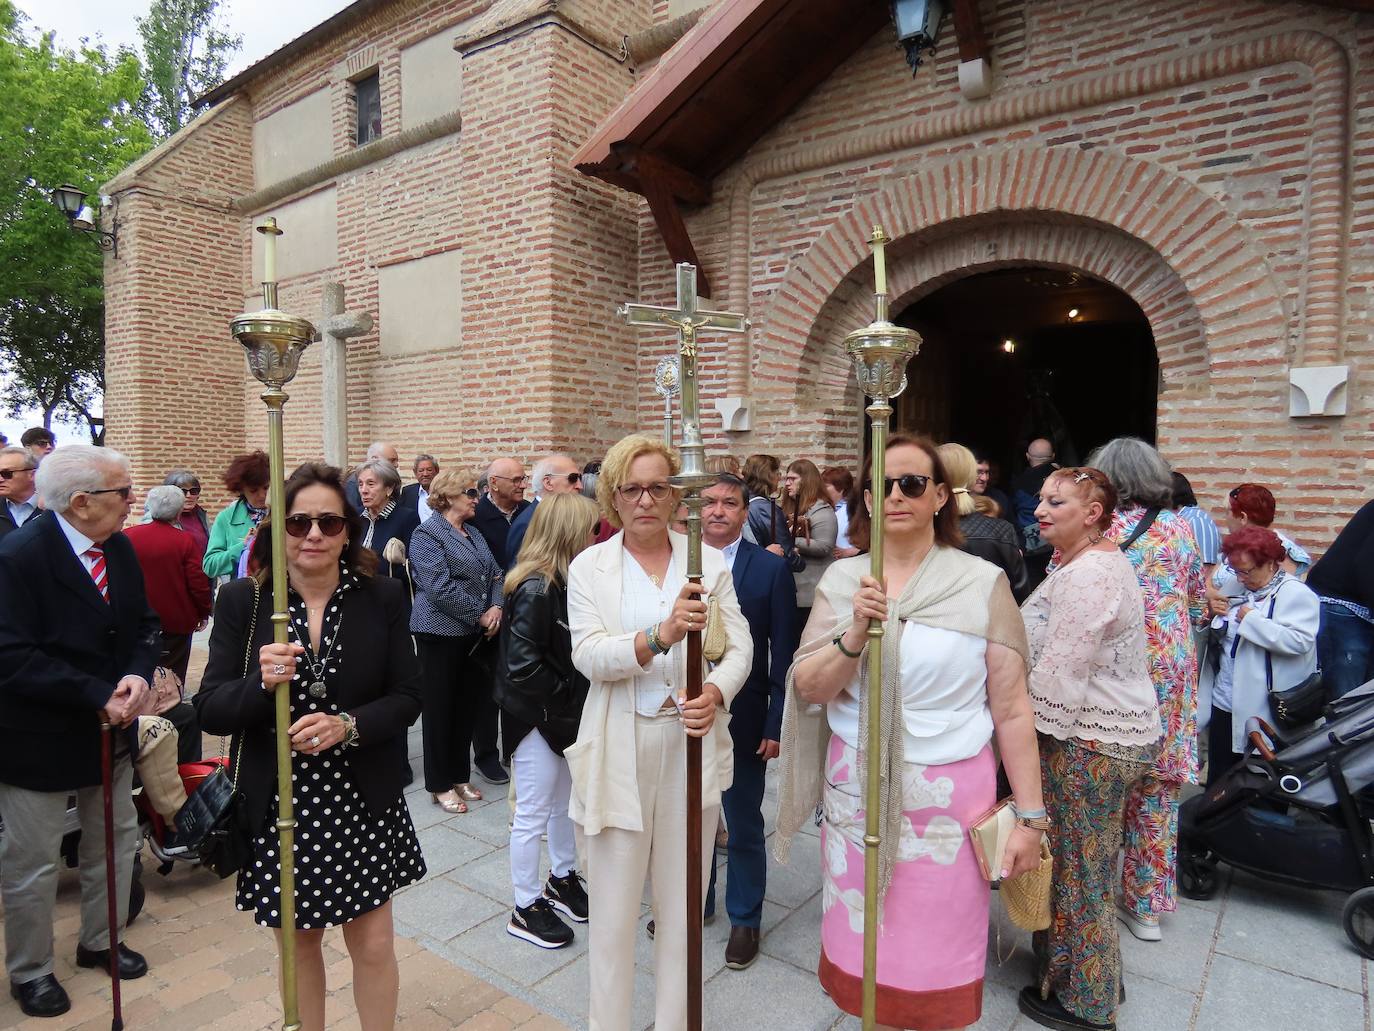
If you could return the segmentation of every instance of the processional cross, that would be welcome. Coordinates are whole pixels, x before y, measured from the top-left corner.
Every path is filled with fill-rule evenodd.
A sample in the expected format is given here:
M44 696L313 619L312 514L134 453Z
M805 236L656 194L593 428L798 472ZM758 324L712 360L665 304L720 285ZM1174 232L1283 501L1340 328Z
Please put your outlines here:
M700 432L699 383L697 363L698 333L704 329L737 334L748 331L749 322L742 314L699 309L696 287L697 267L686 262L676 265L677 305L672 307L633 303L622 304L617 311L632 326L643 328L675 327L678 331L682 401L681 473L671 479L674 486L683 490L688 513L688 582L702 583L701 520L702 490L714 480L704 467L704 446ZM687 1026L690 1031L700 1031L702 1024L702 927L703 905L702 866L702 738L687 737L687 875L686 898L688 936L687 967ZM691 630L687 636L687 699L694 699L701 693L704 676L701 630Z

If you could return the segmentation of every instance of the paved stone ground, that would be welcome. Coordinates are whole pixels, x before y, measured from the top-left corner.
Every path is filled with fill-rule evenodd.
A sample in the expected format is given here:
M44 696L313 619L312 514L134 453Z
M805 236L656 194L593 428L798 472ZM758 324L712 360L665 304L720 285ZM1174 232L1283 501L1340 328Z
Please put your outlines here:
M1245 875L1226 873L1222 890L1209 903L1182 901L1178 914L1165 918L1165 942L1143 944L1122 931L1129 997L1119 1016L1120 1031L1316 1031L1371 1031L1370 965L1349 946L1339 925L1342 896L1275 886ZM394 901L402 972L402 1029L490 1031L585 1028L588 977L585 928L568 949L547 952L506 935L510 887L506 846L509 811L504 788L482 785L487 797L466 815L446 816L419 785L420 736L416 727L409 742L418 781L407 796L429 868L426 880L400 893ZM151 959L150 976L125 986L125 1013L129 1028L207 1028L246 1031L279 1027L272 942L247 916L233 911L231 883L182 867L166 880L147 870L148 906L129 939ZM735 972L722 965L728 926L723 913L724 862L720 861L722 916L705 930L705 1026L712 1031L753 1031L764 1019L770 1028L856 1031L860 1022L839 1013L816 983L820 878L819 837L809 832L797 841L788 867L770 863L761 958L747 971ZM108 985L98 972L72 969L77 917L75 877L63 877L57 928L58 974L73 996L75 1009L64 1021L24 1021L15 1004L0 999L0 1028L107 1028ZM1035 1026L1016 1011L1016 991L1029 980L1028 936L1005 924L1000 948L1015 953L999 964L995 932L990 945L982 1031L1031 1031ZM327 939L330 1028L355 1028L348 961L337 933ZM646 905L638 933L634 1028L648 1028L652 1019L652 948L642 929L649 917ZM766 808L771 833L774 787L770 778Z

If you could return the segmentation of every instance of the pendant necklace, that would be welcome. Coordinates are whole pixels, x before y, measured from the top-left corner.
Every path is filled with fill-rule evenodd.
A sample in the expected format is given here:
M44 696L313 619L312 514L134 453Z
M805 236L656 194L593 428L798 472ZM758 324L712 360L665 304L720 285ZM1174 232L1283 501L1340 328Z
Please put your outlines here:
M342 612L334 629L334 634L324 655L317 660L314 655L307 640L296 631L294 624L290 624L292 634L305 650L305 656L312 678L307 687L308 694L313 698L322 699L326 697L328 688L324 680L324 669L341 635L342 621Z

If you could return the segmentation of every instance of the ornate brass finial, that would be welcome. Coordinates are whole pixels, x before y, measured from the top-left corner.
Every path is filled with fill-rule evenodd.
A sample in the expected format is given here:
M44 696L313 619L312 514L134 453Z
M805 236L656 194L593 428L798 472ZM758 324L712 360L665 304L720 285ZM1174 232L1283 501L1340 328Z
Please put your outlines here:
M889 322L885 256L885 244L891 241L881 226L875 225L870 239L873 249L875 280L875 320L864 328L852 332L846 336L846 351L854 362L856 374L861 389L868 398L884 402L900 394L906 387L905 368L908 360L918 352L922 337L913 330Z

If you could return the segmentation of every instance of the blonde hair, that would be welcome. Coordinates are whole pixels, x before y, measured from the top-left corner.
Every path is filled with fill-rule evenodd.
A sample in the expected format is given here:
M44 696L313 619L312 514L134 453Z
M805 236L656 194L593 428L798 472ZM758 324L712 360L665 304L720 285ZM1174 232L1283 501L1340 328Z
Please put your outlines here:
M670 475L676 475L681 469L678 454L660 439L640 434L633 434L623 438L611 447L604 458L596 486L597 500L606 519L617 529L623 529L623 524L614 503L616 490L626 481L631 464L641 456L655 454L664 458L668 464Z
M977 511L976 499L971 490L977 475L977 461L972 451L961 444L951 442L940 445L937 449L948 478L948 485L956 502L960 517Z
M740 476L741 468L738 458L729 454L706 456L704 466L707 472L718 474L723 473L728 473L735 476Z
M476 477L466 467L452 467L441 471L435 476L430 486L426 503L434 512L441 513L446 511L451 505L454 497L460 494L469 486L476 486Z
M587 538L598 523L597 505L579 493L548 494L536 505L516 562L504 580L504 592L510 595L523 580L535 575L543 575L553 582L561 584L566 582L568 568L573 558L585 548Z

